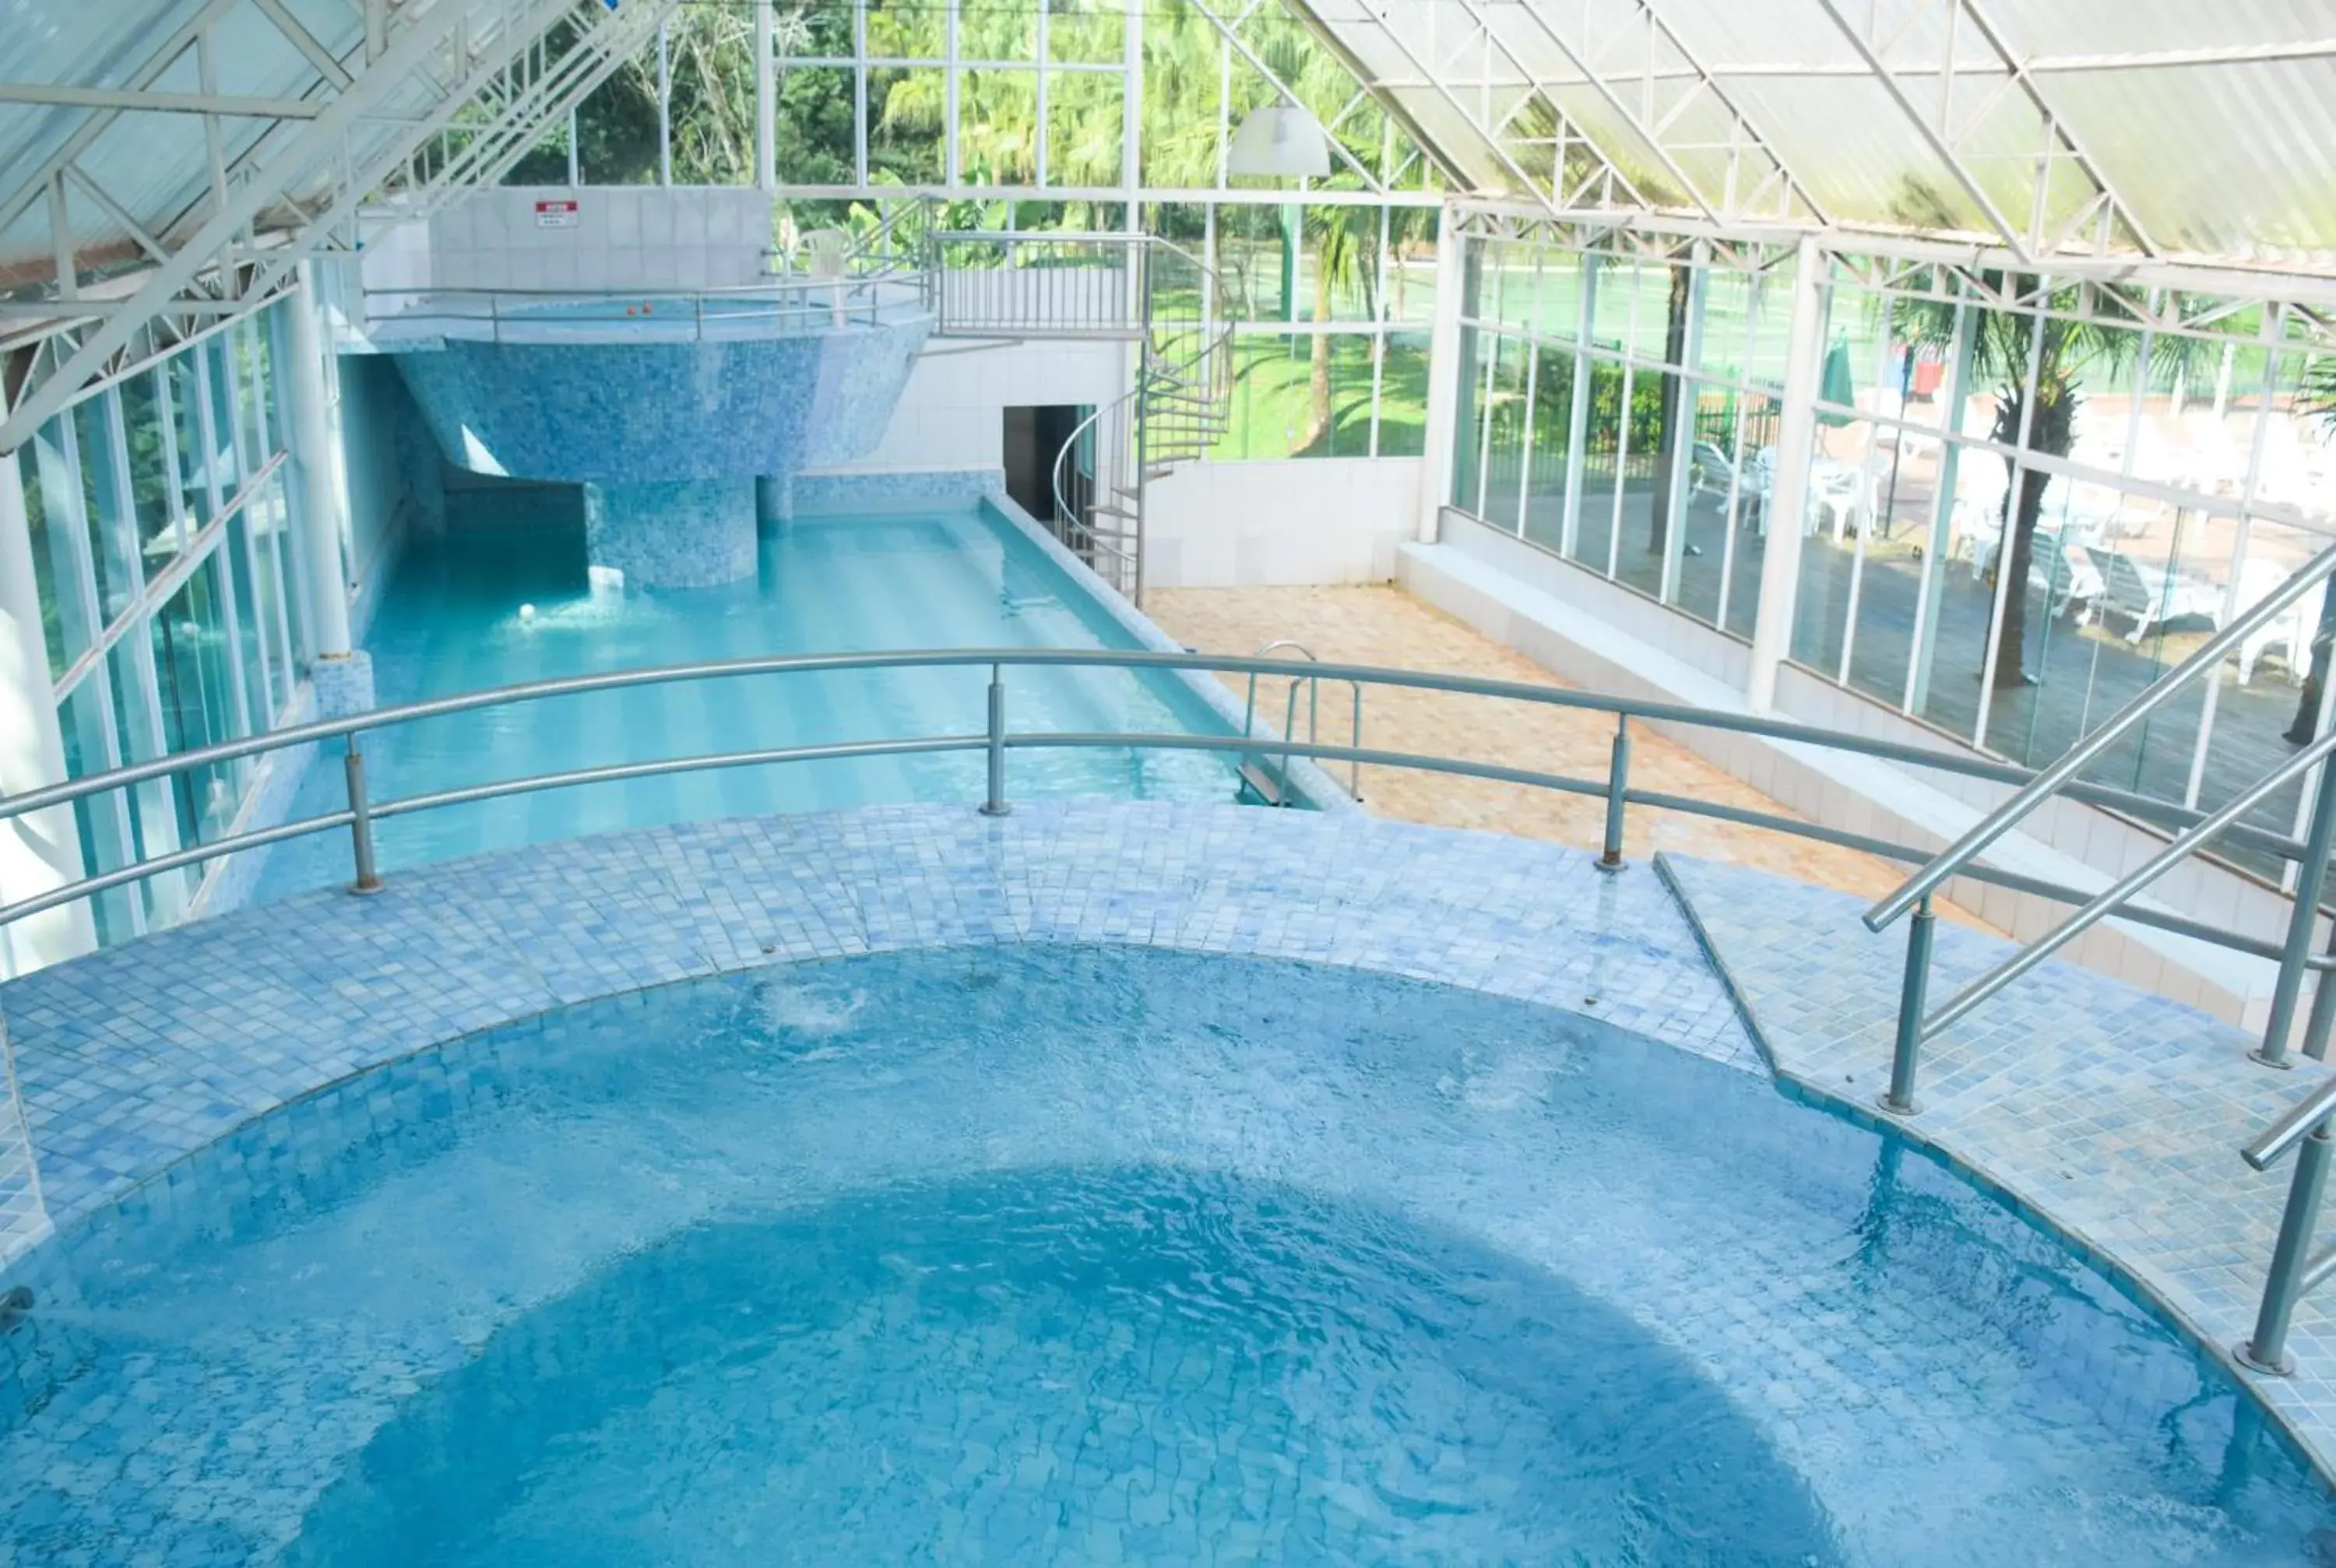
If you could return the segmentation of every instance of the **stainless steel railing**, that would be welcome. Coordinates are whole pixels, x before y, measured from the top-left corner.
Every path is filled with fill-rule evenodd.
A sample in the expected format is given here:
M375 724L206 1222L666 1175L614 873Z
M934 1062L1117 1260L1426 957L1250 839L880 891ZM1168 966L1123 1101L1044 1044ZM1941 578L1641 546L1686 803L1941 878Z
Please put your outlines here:
M1143 258L1155 239L1144 234L994 230L933 230L926 234L922 264L935 281L937 332L943 336L1010 338L1098 337L1137 338L1145 327Z
M1301 683L1308 696L1308 741L1319 740L1319 700L1321 677L1318 676L1300 681L1293 679L1288 688L1281 736L1285 744L1279 777L1268 775L1276 797L1272 803L1286 804L1290 794L1289 743L1295 740L1299 697ZM1283 638L1270 641L1256 649L1253 657L1260 658L1280 652L1293 653L1306 660L1319 664L1319 657L1296 639ZM1351 698L1349 745L1361 747L1363 692L1361 681L1348 679ZM1254 733L1256 722L1258 675L1252 671L1248 677L1242 726L1243 733ZM1347 794L1357 800L1361 800L1359 764L1349 764Z
M1889 1088L1880 1099L1883 1110L1913 1115L1921 1047L2105 918L2134 916L2131 901L2170 869L2216 838L2235 835L2239 820L2287 784L2319 769L2306 839L2285 856L2295 865L2295 890L2285 937L2273 955L2279 966L2261 1044L2252 1058L2271 1068L2290 1066L2289 1044L2307 974L2321 973L2302 1032L2302 1054L2324 1061L2336 1031L2336 986L2328 979L2330 959L2312 953L2336 836L2336 733L2323 734L2214 812L2187 823L2161 852L2078 906L2054 928L1969 985L1935 1011L1925 1010L1937 891L1953 877L1979 874L1978 857L2051 796L2083 796L2076 775L2130 731L2199 679L2212 678L2242 641L2336 573L2336 545L2314 556L2266 597L2236 616L2172 670L2159 677L1866 912L1864 922L1877 932L1912 908ZM2240 1362L2265 1374L2282 1375L2293 1366L2285 1346L2295 1306L2305 1293L2336 1275L2336 1245L2313 1254L2324 1191L2335 1149L2336 1080L2320 1087L2241 1152L2258 1169L2267 1169L2292 1147L2302 1145L2265 1280L2253 1333L2233 1351Z
M895 323L931 313L934 286L922 271L908 266L848 272L836 278L786 276L747 285L700 289L365 289L366 335L375 345L427 344L440 340L545 344L609 341L616 334L625 342L701 342L814 333L837 327Z
M2175 824L2185 830L2162 852L2092 899L2031 947L1970 985L1935 1013L1925 1011L1935 893L1951 877L1973 875L1980 855L2047 800L2058 794L2093 799L2075 775L2196 679L2212 676L2244 639L2336 572L2336 545L2314 556L2264 598L2232 619L2180 664L2158 678L2048 767L2031 776L2013 794L1864 913L1864 923L1878 932L1912 908L1890 1086L1879 1104L1892 1115L1915 1115L1914 1090L1922 1046L2100 920L2127 911L2133 897L2214 838L2253 839L2237 820L2280 787L2321 763L2329 748L2319 743L2282 763L2221 810ZM2308 839L2289 859L2295 862L2297 892L2286 938L2274 955L2281 964L2263 1042L2253 1058L2270 1066L2283 1066L2304 975L2319 965L2310 956L2320 902L2336 839L2336 767L2321 768ZM2306 1055L2323 1058L2336 1027L2336 987L2321 987L2304 1032Z
M153 875L320 832L350 831L355 887L375 881L372 823L443 807L580 784L778 763L981 750L992 759L991 803L1005 808L1005 756L1013 750L1103 747L1254 754L1255 735L1132 732L1016 732L1007 727L1007 670L1027 667L1224 672L1488 696L1615 716L1621 725L1635 721L1763 735L2011 784L2030 775L2008 765L1751 715L1543 686L1357 664L1224 655L1055 648L966 648L759 657L580 675L451 696L291 727L178 754L0 799L0 822L222 762L335 740L344 745L346 808L223 837L83 878L0 907L3 925ZM637 687L842 670L970 667L988 667L990 702L981 728L941 735L903 736L643 760L504 779L386 801L373 800L364 769L363 736L398 726L480 709ZM1670 811L1793 834L1910 863L1928 859L1929 850L1775 813L1630 785L1627 747L1618 747L1604 777L1578 776L1475 760L1280 737L1272 747L1295 758L1429 771L1542 787L1607 800L1613 826L1630 805ZM2127 905L2116 916L2262 957L2276 957L2277 946L2164 911ZM2075 906L2089 901L2082 890L1977 865L1965 875ZM2106 804L2134 801L2188 823L2203 816L2101 787L2085 791ZM2264 851L2297 858L2305 847L2281 835L2252 831L2250 840ZM2336 958L2315 957L2313 970L2336 969Z
M2175 667L2165 673L1990 813L1868 911L1864 919L1869 929L1880 931L1962 870L2051 795L2059 793L2108 747L2204 674L2216 669L2250 633L2263 627L2336 570L2336 545L2313 557L2265 598L2236 617Z

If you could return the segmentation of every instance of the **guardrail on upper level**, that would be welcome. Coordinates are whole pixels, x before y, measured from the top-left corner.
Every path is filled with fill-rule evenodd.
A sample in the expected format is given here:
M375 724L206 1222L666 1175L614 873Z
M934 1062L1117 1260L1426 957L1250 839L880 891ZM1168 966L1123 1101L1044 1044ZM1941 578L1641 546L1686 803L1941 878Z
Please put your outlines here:
M934 281L918 268L898 266L829 278L787 276L739 286L693 290L602 288L365 289L365 336L378 349L427 347L447 340L524 344L740 341L901 322L933 313Z
M936 331L939 336L1034 339L1059 337L1135 339L1144 334L1146 322L1144 260L1153 238L1144 234L953 230L932 230L924 237L922 265L932 280Z

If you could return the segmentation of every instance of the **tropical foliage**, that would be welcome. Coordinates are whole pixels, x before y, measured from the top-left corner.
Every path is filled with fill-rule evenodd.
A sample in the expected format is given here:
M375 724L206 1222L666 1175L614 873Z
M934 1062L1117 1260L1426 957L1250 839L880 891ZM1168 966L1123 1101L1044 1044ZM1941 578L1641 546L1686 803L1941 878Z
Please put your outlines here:
M1990 685L1999 689L2033 684L2026 670L2027 599L2036 530L2054 472L2021 463L2022 453L2065 460L2073 451L2087 388L2129 383L2136 357L2147 341L2152 370L2189 364L2202 353L2202 340L2175 334L2145 335L2105 324L2086 311L2074 285L2045 293L2040 312L1952 305L1940 299L1901 298L1895 302L1895 332L1907 342L1957 352L1958 322L1968 310L1970 387L1991 387L1993 414L1986 437L2008 449L1998 570L2003 578L2000 630ZM1990 295L2028 298L2041 286L2035 277L1990 273L1981 279Z

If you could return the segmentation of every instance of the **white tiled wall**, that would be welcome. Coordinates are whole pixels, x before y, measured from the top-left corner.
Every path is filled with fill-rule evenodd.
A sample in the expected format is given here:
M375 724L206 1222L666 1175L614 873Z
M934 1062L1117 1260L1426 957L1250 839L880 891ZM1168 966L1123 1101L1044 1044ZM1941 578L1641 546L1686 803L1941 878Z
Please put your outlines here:
M437 288L707 288L751 284L762 276L773 230L772 198L753 189L654 187L566 189L511 187L479 191L430 220L432 279ZM575 200L575 227L540 227L535 210L539 200Z
M1019 405L1095 404L1113 399L1127 385L1126 346L1114 341L1076 341L975 348L961 340L936 340L916 365L881 442L865 458L829 472L909 469L998 469L1003 465L1004 408Z
M1193 463L1155 482L1147 493L1146 580L1156 587L1283 586L1391 580L1397 547L1416 533L1416 492L1422 459L1324 458Z

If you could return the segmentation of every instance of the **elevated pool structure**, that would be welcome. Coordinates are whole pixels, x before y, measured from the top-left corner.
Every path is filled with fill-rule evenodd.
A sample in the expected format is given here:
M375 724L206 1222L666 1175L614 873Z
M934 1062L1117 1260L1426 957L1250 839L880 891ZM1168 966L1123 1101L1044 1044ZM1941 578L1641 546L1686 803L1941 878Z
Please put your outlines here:
M794 474L861 456L879 440L937 317L928 273L890 266L829 280L795 278L696 293L498 289L392 295L372 303L371 346L392 355L445 462L472 473L584 485L589 563L625 584L657 588L706 588L754 576L756 531L785 517Z

